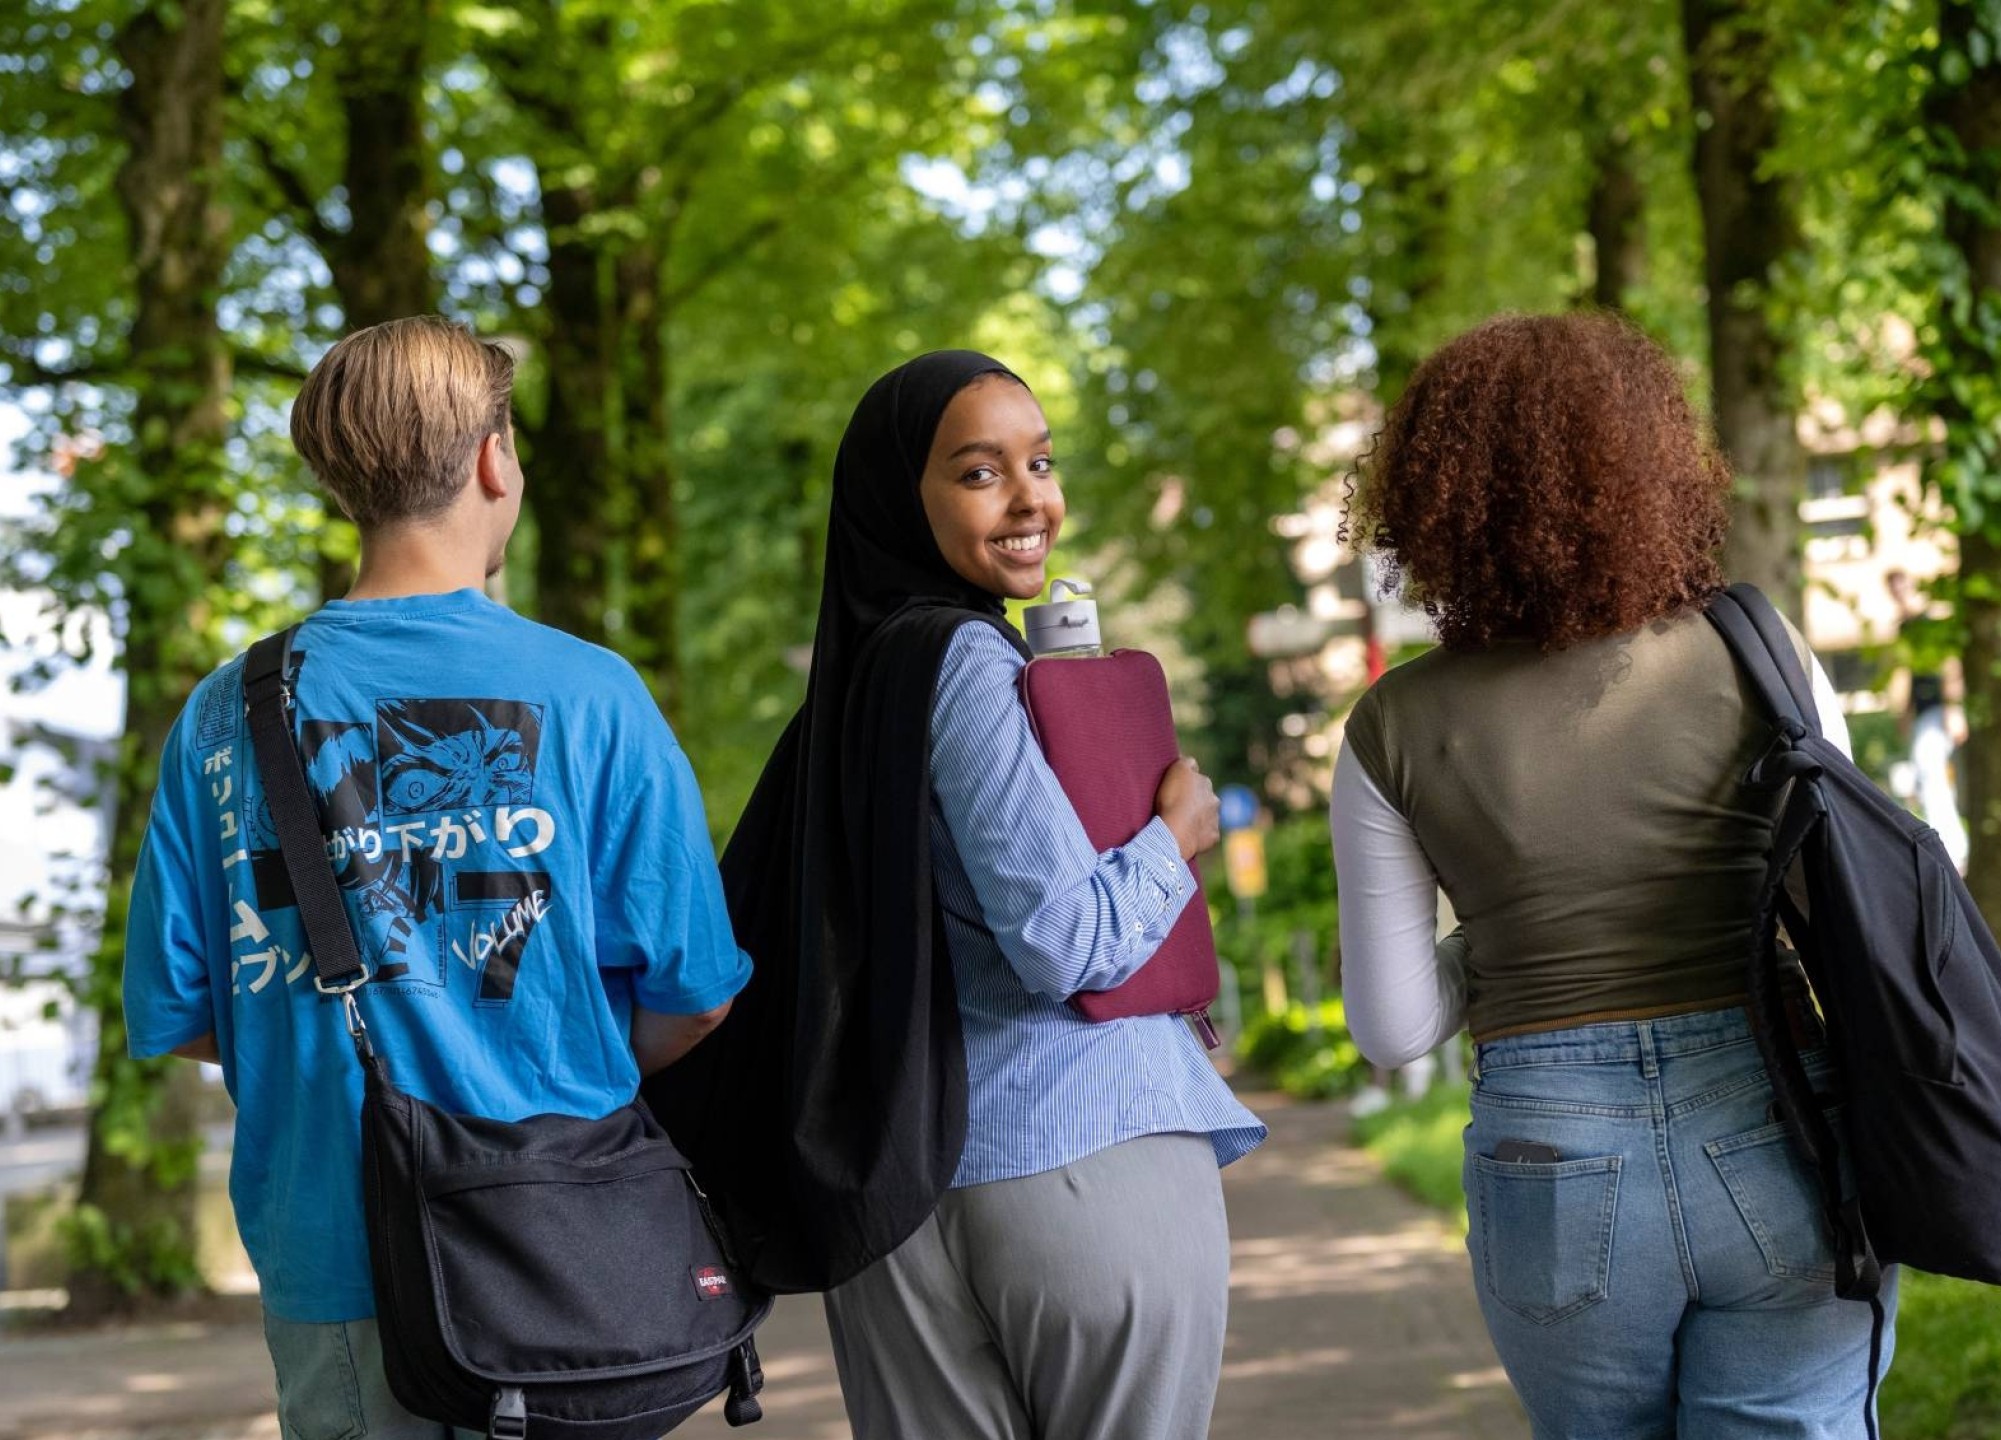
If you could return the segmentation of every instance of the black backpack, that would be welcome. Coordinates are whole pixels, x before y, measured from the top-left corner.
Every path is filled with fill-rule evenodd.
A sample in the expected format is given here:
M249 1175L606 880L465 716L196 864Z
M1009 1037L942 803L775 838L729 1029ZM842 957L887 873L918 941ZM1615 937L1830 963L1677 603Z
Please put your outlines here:
M348 921L293 735L289 654L292 630L253 645L243 675L254 755L323 996L338 998L366 1081L361 1128L366 1230L387 1381L397 1400L412 1413L501 1440L654 1440L727 1390L726 1419L734 1426L757 1420L763 1378L752 1336L773 1305L732 1263L690 1166L639 1098L598 1119L544 1114L513 1122L449 1113L399 1090L368 1036L357 995L369 979Z
M2001 1206L1993 1190L2001 1173L2001 951L1933 829L1884 794L1822 735L1808 676L1778 614L1755 588L1739 584L1717 598L1708 611L1776 730L1771 746L1745 781L1763 792L1787 785L1762 893L1748 989L1754 1028L1774 1084L1776 1109L1817 1178L1835 1251L1837 1294L1873 1302L1886 1264L1906 1263L1941 1274L2001 1284ZM1828 1123L1806 1075L1784 1010L1776 932L1781 918L1800 956L1845 1078L1845 1138ZM1785 883L1797 860L1804 880L1804 912Z

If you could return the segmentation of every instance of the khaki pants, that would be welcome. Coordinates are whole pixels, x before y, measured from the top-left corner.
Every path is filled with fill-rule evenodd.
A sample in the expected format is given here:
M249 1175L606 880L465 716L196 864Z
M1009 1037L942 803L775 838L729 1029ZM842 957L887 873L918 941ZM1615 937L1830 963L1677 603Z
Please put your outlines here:
M1196 1440L1207 1435L1221 1361L1228 1302L1228 1232L1214 1149L1204 1136L1169 1134L1130 1140L1045 1174L949 1191L927 1223L897 1250L825 1297L846 1407L856 1440Z

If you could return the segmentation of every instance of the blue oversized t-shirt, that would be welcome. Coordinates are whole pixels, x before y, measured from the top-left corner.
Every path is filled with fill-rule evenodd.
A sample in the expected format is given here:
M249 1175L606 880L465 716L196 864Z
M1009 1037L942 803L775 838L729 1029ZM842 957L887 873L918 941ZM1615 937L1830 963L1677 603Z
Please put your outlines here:
M630 1100L639 1078L628 1040L633 1005L672 1015L709 1011L736 994L750 970L730 931L699 793L690 766L638 676L623 659L464 592L330 604L302 624L296 642L300 749L363 958L375 974L360 998L371 1033L399 1087L447 1109L509 1120L550 1111L596 1117ZM250 749L238 659L203 681L169 735L128 919L124 999L132 1054L154 1056L215 1032L238 1115L230 1186L240 1229L271 1313L295 1322L353 1319L374 1314L362 1211L359 1131L362 1079L336 1004L320 997Z

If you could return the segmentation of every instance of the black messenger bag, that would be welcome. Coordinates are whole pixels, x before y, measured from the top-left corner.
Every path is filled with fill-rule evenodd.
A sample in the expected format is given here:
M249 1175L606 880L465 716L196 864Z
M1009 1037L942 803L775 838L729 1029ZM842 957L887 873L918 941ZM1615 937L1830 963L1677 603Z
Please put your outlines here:
M688 1163L638 1098L598 1120L545 1114L514 1122L451 1114L398 1090L363 1026L357 992L368 980L345 912L293 739L288 663L292 630L253 645L243 674L254 754L323 994L339 997L366 1081L361 1123L367 1234L387 1379L399 1403L421 1416L504 1440L653 1440L726 1390L731 1425L758 1420L762 1379L752 1335L772 1307L769 1295L747 1288L728 1259Z

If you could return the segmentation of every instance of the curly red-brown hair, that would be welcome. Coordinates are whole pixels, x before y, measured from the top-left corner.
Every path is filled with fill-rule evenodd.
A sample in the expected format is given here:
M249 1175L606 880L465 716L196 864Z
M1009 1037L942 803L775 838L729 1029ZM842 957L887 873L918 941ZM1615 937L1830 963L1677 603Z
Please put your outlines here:
M1701 606L1724 585L1717 554L1727 528L1728 466L1687 402L1681 378L1665 351L1628 323L1607 313L1498 316L1447 343L1418 367L1356 472L1343 532L1379 554L1386 582L1427 611L1446 647L1480 650L1506 640L1525 640L1551 651Z

